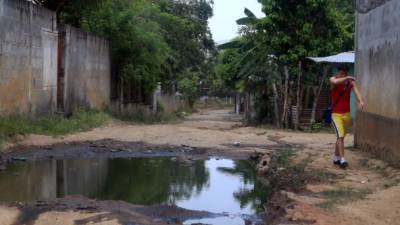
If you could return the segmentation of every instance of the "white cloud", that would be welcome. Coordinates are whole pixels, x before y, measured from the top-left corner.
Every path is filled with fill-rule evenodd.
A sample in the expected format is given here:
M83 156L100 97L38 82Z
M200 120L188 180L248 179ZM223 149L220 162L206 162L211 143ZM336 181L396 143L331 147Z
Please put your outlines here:
M209 24L214 40L218 42L224 42L232 39L238 35L238 27L236 23L236 20L245 16L244 11L245 7L249 9L258 17L263 17L264 15L261 10L261 4L256 0L214 0L214 17L210 18Z

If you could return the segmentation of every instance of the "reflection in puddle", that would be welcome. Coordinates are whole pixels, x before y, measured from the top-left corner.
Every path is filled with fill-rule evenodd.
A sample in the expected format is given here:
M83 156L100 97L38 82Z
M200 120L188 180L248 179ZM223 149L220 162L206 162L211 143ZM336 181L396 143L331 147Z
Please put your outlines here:
M262 210L262 205L265 198L265 192L260 184L256 179L253 165L249 161L241 160L234 161L225 159L221 160L213 159L202 161L194 161L191 165L181 163L171 158L134 158L130 159L90 159L56 160L21 163L10 166L6 171L0 173L0 201L24 201L49 200L70 195L83 195L90 198L105 200L121 200L135 204L151 205L158 204L165 204L176 205L183 208L217 213L221 217L197 219L184 222L184 224L193 224L197 223L225 225L244 225L246 220L254 222L257 218L255 215Z

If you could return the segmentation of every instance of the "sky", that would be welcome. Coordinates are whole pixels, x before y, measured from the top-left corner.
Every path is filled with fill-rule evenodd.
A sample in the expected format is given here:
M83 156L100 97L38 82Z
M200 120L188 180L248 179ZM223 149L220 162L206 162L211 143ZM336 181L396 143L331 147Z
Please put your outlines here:
M214 40L218 43L229 41L238 35L238 27L236 23L236 20L245 16L244 11L246 7L252 11L257 17L263 17L264 15L261 10L261 4L256 1L258 0L214 0L214 16L210 19L209 24Z

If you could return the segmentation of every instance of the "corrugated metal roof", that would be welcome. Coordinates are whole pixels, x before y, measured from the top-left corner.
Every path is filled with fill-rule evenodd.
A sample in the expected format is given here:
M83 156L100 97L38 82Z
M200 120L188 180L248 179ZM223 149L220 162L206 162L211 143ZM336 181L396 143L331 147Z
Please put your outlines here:
M329 63L354 63L355 61L355 53L353 52L346 52L342 53L338 53L340 54L324 57L306 57L318 63L324 63L322 62Z

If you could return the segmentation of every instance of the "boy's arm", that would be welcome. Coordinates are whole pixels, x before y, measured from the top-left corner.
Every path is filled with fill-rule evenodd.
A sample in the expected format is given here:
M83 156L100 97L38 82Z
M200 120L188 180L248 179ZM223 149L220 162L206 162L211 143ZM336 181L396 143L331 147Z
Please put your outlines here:
M363 98L356 82L354 81L352 82L353 86L353 89L357 99L359 106L361 110L364 110L364 103Z
M331 77L330 80L331 85L343 84L345 81L350 80L355 81L355 78L350 76L346 76L346 77L337 78L335 77Z

